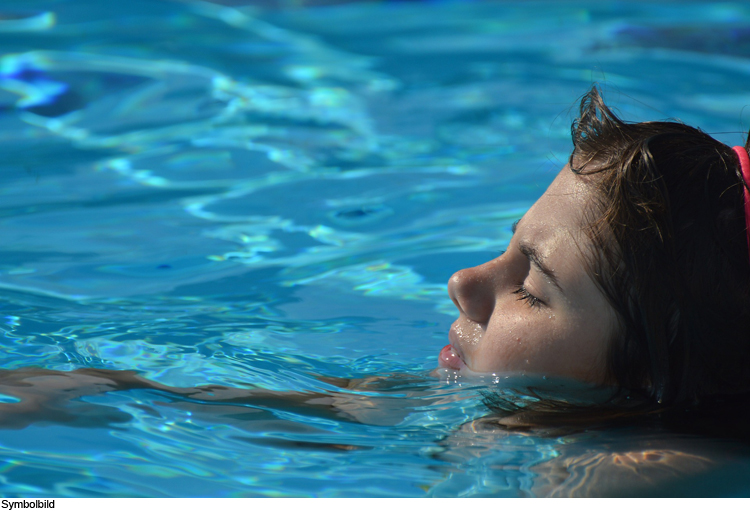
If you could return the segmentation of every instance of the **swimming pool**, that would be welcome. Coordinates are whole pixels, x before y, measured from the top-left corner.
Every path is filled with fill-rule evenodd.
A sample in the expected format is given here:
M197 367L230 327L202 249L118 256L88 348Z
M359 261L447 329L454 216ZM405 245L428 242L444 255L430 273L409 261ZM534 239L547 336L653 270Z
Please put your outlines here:
M363 394L357 422L278 407L262 412L194 405L153 391L125 391L84 398L66 422L39 422L21 429L0 429L0 474L4 496L525 496L564 493L560 467L582 479L584 491L599 484L576 459L642 443L652 456L669 447L671 438L628 431L549 437L499 432L477 420L486 414L479 386L441 382L428 376L455 313L444 286L453 271L497 256L509 239L511 225L544 190L570 152L569 126L575 101L595 81L603 82L608 101L631 120L678 118L738 145L748 125L743 109L750 99L750 8L741 3L682 2L383 2L334 4L131 0L127 1L4 1L0 18L0 157L0 281L2 309L0 368L41 367L65 371L83 367L139 371L144 377L180 388L204 384L316 393L338 390L321 377L358 378L391 373L417 378L377 394ZM716 495L748 494L747 454L720 441L680 437L697 470L706 458L719 466L708 478ZM708 491L686 467L685 476L659 486L664 493ZM626 494L637 486L626 481L606 488L606 494ZM377 397L386 410L369 407L367 397Z

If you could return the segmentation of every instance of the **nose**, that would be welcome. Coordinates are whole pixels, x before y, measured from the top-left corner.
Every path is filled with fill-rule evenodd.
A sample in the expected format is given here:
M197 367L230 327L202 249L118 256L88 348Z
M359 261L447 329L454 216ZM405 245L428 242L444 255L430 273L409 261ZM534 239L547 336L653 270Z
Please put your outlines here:
M492 273L492 264L497 260L493 260L480 266L464 269L453 274L449 280L448 287L449 296L462 314L474 321L481 324L485 324L489 321L495 306L495 285Z

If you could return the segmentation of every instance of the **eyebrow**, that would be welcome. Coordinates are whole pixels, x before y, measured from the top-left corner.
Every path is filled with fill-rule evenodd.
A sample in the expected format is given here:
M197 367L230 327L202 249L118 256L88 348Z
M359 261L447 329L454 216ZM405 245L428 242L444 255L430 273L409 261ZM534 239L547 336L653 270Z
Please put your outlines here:
M522 242L519 245L519 249L539 271L547 277L550 281L560 292L564 294L564 292L554 271L545 264L544 259L537 248Z
M547 277L550 281L560 292L564 294L564 292L554 271L545 264L544 259L539 250L535 247L526 243L522 242L519 245L519 249L539 271ZM519 222L520 224L521 218L513 223L512 228L512 233L515 235Z

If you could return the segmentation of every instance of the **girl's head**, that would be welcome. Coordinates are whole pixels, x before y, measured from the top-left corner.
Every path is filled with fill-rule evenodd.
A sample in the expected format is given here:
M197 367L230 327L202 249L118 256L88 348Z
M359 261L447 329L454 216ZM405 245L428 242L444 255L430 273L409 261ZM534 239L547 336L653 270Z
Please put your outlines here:
M476 373L516 371L560 376L643 391L653 400L668 403L689 402L750 389L750 269L743 202L744 185L735 151L697 129L675 122L624 123L605 106L595 87L582 99L581 112L572 129L574 148L568 163L542 197L520 221L506 253L482 266L457 272L449 281L449 291L461 314L451 329L451 345L441 352L441 365Z

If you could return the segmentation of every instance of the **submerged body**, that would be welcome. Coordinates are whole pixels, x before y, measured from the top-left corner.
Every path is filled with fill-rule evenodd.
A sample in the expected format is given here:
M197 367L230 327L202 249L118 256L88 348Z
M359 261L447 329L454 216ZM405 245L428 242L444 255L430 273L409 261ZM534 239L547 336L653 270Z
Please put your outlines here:
M346 422L368 426L395 426L411 416L427 410L440 411L440 406L467 393L440 390L434 379L420 377L386 376L353 380L325 379L333 386L329 392L293 393L222 386L201 386L190 388L176 388L142 378L133 372L95 369L81 369L65 372L36 369L20 369L0 373L0 393L16 398L17 402L0 404L0 429L53 424L89 428L116 428L130 419L130 415L98 402L107 393L144 391L161 395L163 401L149 405L153 416L164 419L176 409L191 415L204 426L225 425L262 433L251 442L265 447L355 453L367 447L342 441L335 434L320 441L320 429L311 424L293 423L281 416L291 410L307 419ZM741 441L707 439L699 435L670 432L655 424L608 429L592 426L583 435L570 427L529 425L517 420L487 416L467 423L446 434L431 454L438 460L471 467L473 459L507 455L519 447L518 439L547 440L545 459L533 462L526 477L531 483L518 488L518 496L565 497L629 496L674 496L697 495L693 481L716 472L716 478L736 469L738 457L750 459L750 445ZM453 496L457 482L449 475L445 480L425 489L429 496ZM508 465L509 477L518 469ZM718 483L717 491L724 491L727 485Z

